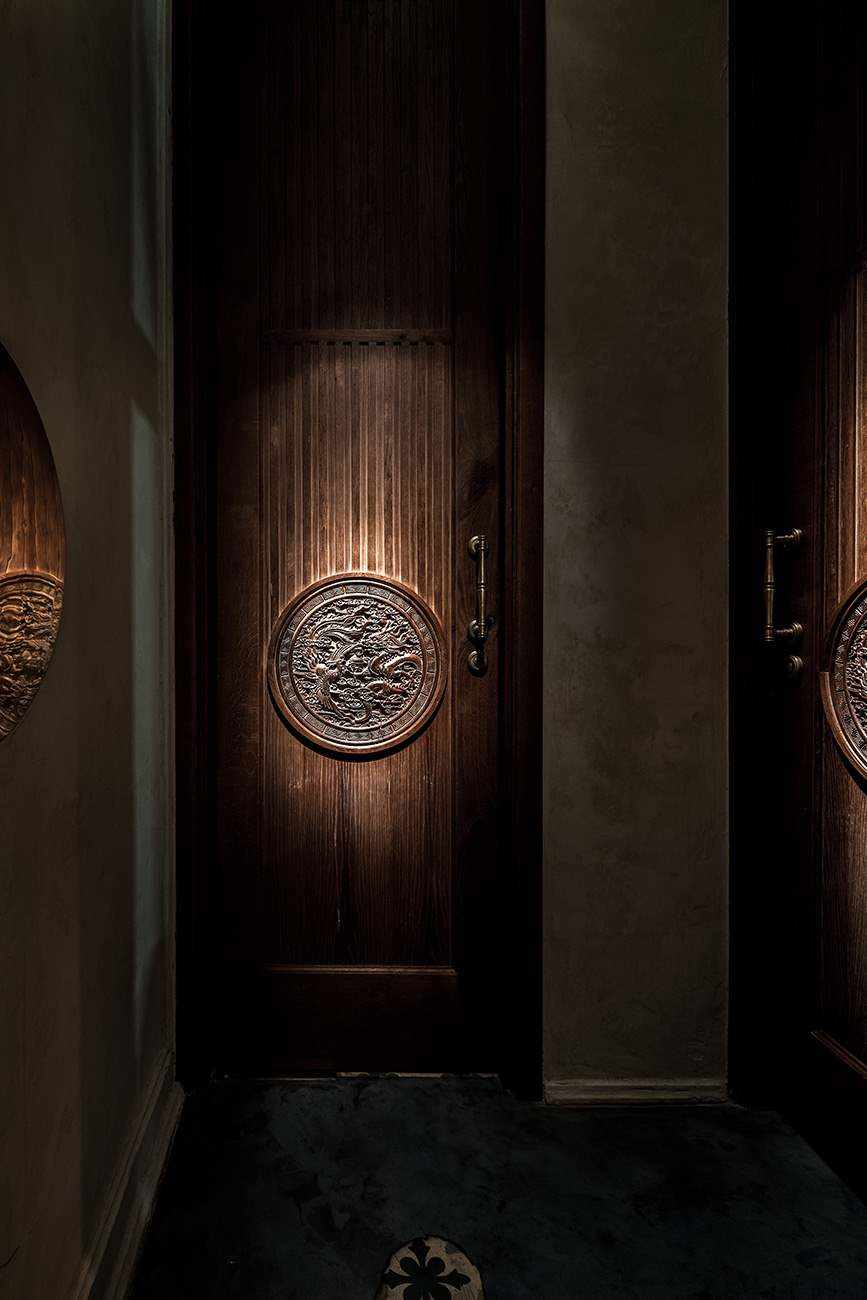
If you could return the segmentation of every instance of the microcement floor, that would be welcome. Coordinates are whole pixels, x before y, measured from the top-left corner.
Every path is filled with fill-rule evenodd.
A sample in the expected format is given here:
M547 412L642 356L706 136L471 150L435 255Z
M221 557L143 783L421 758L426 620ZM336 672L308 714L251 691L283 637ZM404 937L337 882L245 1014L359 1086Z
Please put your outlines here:
M131 1293L135 1300L467 1300L480 1279L487 1300L722 1297L867 1298L867 1209L775 1113L722 1106L567 1111L517 1101L494 1080L474 1078L414 1079L385 1077L268 1083L217 1082L189 1096Z

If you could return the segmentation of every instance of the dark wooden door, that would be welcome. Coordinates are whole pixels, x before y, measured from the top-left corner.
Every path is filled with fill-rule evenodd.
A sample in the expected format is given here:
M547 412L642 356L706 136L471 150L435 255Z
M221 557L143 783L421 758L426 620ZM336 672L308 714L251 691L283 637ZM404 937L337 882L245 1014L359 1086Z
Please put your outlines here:
M780 1103L851 1178L863 1180L867 1068L867 790L864 729L867 679L860 606L867 578L867 422L867 272L864 217L865 109L864 6L812 4L800 9L797 22L780 27L758 7L740 4L735 11L734 148L734 710L733 1083L737 1093ZM781 535L800 528L801 540L771 542L776 579L774 627L802 624L802 636L766 636L765 557L768 528Z
M509 435L514 271L515 13L499 0L263 0L225 15L211 7L198 55L209 111L198 118L211 196L205 279L213 329L210 342L212 833L209 924L213 964L219 972L220 1061L244 1069L492 1069L504 968L502 859L510 822L502 759L510 630L503 618L509 550ZM468 546L480 534L487 539L486 607L494 616L481 673L470 671L468 629L478 610L479 557Z

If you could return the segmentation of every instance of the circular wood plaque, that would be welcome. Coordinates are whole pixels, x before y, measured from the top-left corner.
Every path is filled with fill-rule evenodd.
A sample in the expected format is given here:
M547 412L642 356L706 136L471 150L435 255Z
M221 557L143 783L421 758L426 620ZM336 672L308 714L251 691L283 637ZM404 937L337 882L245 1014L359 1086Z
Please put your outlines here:
M58 634L62 604L62 584L50 575L34 572L19 572L0 579L0 739L11 733L23 717L33 700L45 675Z
M268 653L268 679L273 702L284 719L299 735L321 747L345 755L379 753L402 744L419 733L433 715L443 695L446 679L446 656L441 624L429 606L411 589L391 579L367 574L341 574L316 582L297 595L280 615L271 637Z
M38 410L24 380L7 351L0 344L0 741L12 733L30 708L48 668L58 633L62 609L65 560L65 534L60 490L49 443Z
M822 699L826 717L835 740L845 756L861 775L867 777L867 581L862 581L850 591L837 608L826 642L824 663L820 674Z

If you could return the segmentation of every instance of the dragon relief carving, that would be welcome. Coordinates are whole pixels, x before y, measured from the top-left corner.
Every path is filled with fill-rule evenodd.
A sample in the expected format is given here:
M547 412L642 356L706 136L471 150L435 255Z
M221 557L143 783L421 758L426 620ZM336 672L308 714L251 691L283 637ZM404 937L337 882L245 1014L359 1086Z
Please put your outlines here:
M425 662L418 636L410 622L382 601L358 596L337 600L309 618L301 628L293 646L292 671L297 691L310 710L328 721L354 729L372 722L387 723L403 712L419 689Z
M415 595L384 580L342 578L302 594L282 628L276 644L274 670L283 712L313 738L339 749L380 748L386 742L395 743L413 730L441 689L443 654L435 620Z
M19 572L0 579L0 739L10 734L25 714L37 692L47 669L58 633L62 604L62 584L48 574Z
M856 722L864 733L867 733L867 628L862 624L850 642L845 664L845 682L848 701Z

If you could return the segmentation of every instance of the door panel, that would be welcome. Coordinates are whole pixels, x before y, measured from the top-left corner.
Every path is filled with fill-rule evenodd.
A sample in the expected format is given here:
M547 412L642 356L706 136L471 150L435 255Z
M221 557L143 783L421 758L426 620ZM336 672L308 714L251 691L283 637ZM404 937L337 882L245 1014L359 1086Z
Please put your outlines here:
M843 1171L858 1181L867 1066L867 784L843 757L823 711L820 687L828 634L845 593L867 577L867 494L864 397L865 360L864 127L864 6L806 6L784 33L756 8L738 4L735 15L734 244L734 632L733 759L734 822L733 1083L737 1094L781 1103ZM804 529L799 547L776 550L776 625L796 620L805 628L800 644L763 645L762 560L764 529ZM787 673L792 654L803 660L802 672Z
M832 1052L838 1047L867 1063L867 792L863 778L846 761L827 722L823 719L819 923L819 994L815 1028L820 1046ZM841 265L828 267L830 285L822 322L821 349L826 407L825 482L821 500L824 511L824 596L821 625L825 638L847 593L867 576L867 501L864 494L864 443L863 388L865 308L863 258L850 238L841 250ZM856 161L850 140L843 134L837 148L846 148L840 164ZM854 218L854 195L844 189L843 217ZM848 87L844 79L836 91L845 98ZM845 76L848 53L839 75Z
M507 404L506 355L512 257L510 7L481 0L454 5L451 0L270 0L211 24L208 81L214 114L214 245L208 287L214 315L214 877L218 901L213 942L227 1017L226 1062L248 1068L490 1068L498 971L491 955L500 918L501 668L506 636L494 626L484 675L469 672L467 628L476 611L476 566L466 547L471 536L484 532L490 545L489 605L503 608L502 529ZM341 574L377 575L404 584L426 601L443 627L447 684L441 704L425 729L391 752L365 758L328 753L288 727L267 691L267 654L272 631L289 602L319 580ZM339 696L352 683L334 642L329 648Z

